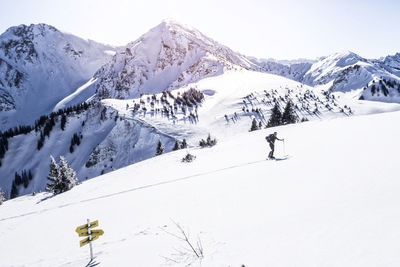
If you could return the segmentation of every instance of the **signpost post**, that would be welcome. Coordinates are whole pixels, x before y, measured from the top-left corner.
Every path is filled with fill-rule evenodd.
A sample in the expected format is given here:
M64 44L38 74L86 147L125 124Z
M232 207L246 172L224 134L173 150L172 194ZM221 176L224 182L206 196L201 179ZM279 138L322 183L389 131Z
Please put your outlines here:
M99 238L99 236L103 235L104 231L100 229L93 229L91 228L98 227L98 220L92 222L91 223L89 219L87 219L87 224L82 225L77 227L75 231L77 232L79 237L88 237L80 241L80 247L84 246L88 244L90 245L90 257L92 261L93 259L93 252L92 241L93 241Z

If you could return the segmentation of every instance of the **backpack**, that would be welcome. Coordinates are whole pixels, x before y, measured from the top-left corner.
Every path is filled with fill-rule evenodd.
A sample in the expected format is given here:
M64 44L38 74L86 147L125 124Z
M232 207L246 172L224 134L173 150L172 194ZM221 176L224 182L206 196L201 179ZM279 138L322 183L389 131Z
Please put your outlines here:
M267 135L265 139L268 140L266 141L270 143L271 141L272 143L271 135L268 135L268 137Z

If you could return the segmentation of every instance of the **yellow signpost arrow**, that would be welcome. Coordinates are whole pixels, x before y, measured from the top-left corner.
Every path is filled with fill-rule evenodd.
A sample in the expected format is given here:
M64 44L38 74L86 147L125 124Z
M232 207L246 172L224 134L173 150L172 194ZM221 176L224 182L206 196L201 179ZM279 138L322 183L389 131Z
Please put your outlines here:
M77 227L75 231L79 234L81 233L88 232L88 229L96 227L98 227L99 223L98 225L98 220L97 220L95 221L94 221L90 223L82 225Z
M93 238L94 235L98 235L99 236L104 234L104 231L100 229L94 229L96 230L91 230L90 236L91 234ZM78 233L79 237L85 237L89 236L89 231L87 230L84 232L82 232Z
M96 235L96 236L100 236L104 234L104 231L100 229L94 229L96 230L92 230L91 233L92 237Z
M80 241L80 247L81 247L90 243L90 238L88 237Z
M98 220L92 222L88 219L86 224L77 227L75 231L77 232L79 237L88 237L80 241L80 247L90 244L90 248L91 260L93 260L93 256L92 241L97 240L100 236L104 234L104 231L100 229L95 229L91 230L91 228L97 227L99 225Z

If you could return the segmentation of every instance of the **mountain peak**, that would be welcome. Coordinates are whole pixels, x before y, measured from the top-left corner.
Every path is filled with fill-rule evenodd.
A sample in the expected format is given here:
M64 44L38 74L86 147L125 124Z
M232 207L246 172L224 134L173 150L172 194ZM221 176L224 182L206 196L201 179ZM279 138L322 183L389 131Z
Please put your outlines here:
M175 25L183 26L184 25L173 18L166 18L162 20L161 24L172 26Z
M188 25L179 22L171 18L163 19L162 22L153 28L148 32L141 36L144 37L151 35L152 36L157 36L164 40L167 39L173 39L177 41L184 36L185 39L189 39L194 40L194 39L206 41L208 43L214 42L209 38L196 29Z
M137 97L143 93L152 94L182 86L210 76L222 74L224 70L239 69L256 69L255 64L245 57L220 44L193 28L182 24L172 19L165 19L135 41L131 42L114 57L112 62L98 71L95 76L101 80L110 80L113 86L99 84L97 92L101 92L100 98L128 98Z
M353 52L348 50L343 50L345 51L342 51L334 53L327 57L328 58L333 58L337 59L344 58L362 58L359 55Z
M32 38L33 36L40 35L44 36L47 32L51 31L52 32L58 32L58 30L54 27L50 25L42 23L38 23L40 24L31 24L28 26L24 24L17 26L9 27L3 35L11 35L19 37L30 37Z
M316 64L319 65L330 65L340 67L347 67L347 66L355 64L360 61L365 61L367 60L363 58L357 54L353 52L346 50L347 51L343 51L335 53L325 58L319 63Z

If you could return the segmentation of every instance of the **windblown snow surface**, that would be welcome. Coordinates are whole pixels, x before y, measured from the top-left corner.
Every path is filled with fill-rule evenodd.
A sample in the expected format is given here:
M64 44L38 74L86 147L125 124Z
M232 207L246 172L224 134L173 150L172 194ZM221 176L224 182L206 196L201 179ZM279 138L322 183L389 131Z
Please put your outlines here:
M400 112L378 114L309 122L244 133L218 140L217 146L204 149L192 148L162 155L84 182L67 192L56 196L44 193L9 200L0 206L0 266L86 266L89 261L89 246L79 248L79 236L74 232L77 226L85 223L87 218L99 220L99 228L106 232L94 244L95 261L91 265L108 266L273 266L400 266L400 211L398 206L400 186L397 164L400 128L393 125L400 120ZM276 157L283 160L266 161L268 149L264 136L276 130L286 143L277 142ZM193 244L200 238L205 258L197 260L186 243L178 239L180 233L175 222L185 230ZM182 163L181 160L188 151L197 157L192 163ZM283 161L287 153L290 157Z

